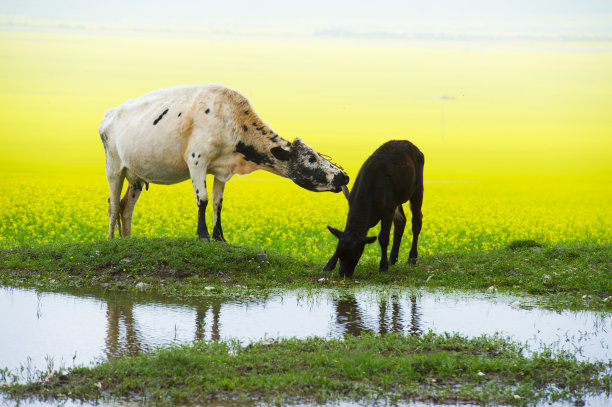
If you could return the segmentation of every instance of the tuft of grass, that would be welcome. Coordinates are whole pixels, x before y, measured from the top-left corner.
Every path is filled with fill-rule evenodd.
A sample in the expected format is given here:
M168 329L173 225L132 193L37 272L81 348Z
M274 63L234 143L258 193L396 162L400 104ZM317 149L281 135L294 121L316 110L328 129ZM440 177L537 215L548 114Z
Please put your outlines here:
M520 240L515 240L511 241L508 245L508 249L513 250L529 248L534 249L542 247L542 244L530 239L518 239Z
M170 404L199 403L220 400L255 400L282 404L298 401L323 403L340 400L367 401L392 401L406 400L445 403L469 402L474 403L523 405L548 400L580 400L586 393L611 391L612 378L608 366L603 363L578 362L571 354L553 354L549 351L526 356L523 347L498 336L486 336L470 339L457 335L429 333L420 337L406 336L401 334L367 335L329 340L320 338L269 340L243 347L231 342L202 342L156 350L151 353L108 361L93 367L79 367L65 373L48 376L43 380L22 384L6 384L0 389L13 398L33 396L50 399L70 398L85 401L108 398Z
M539 296L546 307L612 311L612 245L578 244L557 247L522 243L511 243L508 248L482 252L459 252L431 255L419 258L417 266L400 265L393 267L386 273L378 273L378 263L360 262L352 279L340 278L336 272L327 273L321 271L323 264L301 261L271 250L265 255L255 248L230 245L217 242L204 242L191 238L129 238L80 243L47 244L0 249L0 284L10 286L26 286L50 289L82 288L136 289L138 283L145 283L149 289L158 291L165 295L182 296L199 295L212 285L218 290L232 293L243 288L266 290L327 287L349 287L367 284L389 285L412 288L422 287L498 291Z

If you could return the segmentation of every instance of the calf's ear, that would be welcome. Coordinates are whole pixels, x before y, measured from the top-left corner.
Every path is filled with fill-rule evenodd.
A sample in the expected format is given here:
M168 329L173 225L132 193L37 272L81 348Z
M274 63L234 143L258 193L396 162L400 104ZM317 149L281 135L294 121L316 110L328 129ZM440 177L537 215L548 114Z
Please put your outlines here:
M337 238L340 239L341 234L342 232L337 229L330 226L327 226L328 230Z
M365 244L369 244L373 243L377 240L377 236L369 236L371 237L366 237L365 240Z
M282 148L277 146L278 147L273 147L270 151L275 158L282 161L288 161L291 157L291 151L288 151Z

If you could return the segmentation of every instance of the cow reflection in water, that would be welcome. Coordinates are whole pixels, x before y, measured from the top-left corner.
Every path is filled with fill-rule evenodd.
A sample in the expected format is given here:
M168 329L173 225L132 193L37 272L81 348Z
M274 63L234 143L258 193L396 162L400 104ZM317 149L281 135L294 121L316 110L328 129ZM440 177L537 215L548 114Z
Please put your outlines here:
M134 317L134 307L136 304L132 299L120 299L112 298L106 300L107 310L106 314L107 322L107 329L105 343L105 352L108 359L116 358L128 355L133 356L152 349L153 345L145 343L146 339L142 338L142 334L138 327L138 323ZM210 334L210 340L217 341L220 339L219 327L219 318L221 306L221 299L214 299L211 301L198 303L195 307L196 315L194 340L200 341L206 339L206 317L209 309L212 315L212 324Z
M402 301L398 295L393 295L380 299L376 305L378 308L377 321L366 320L366 315L355 296L351 294L344 294L337 299L333 300L333 305L335 309L335 333L346 333L357 336L365 332L380 333L401 332L417 335L421 335L420 316L416 296L410 296L410 302ZM106 306L107 328L105 344L106 357L110 359L128 355L134 355L151 350L158 345L148 343L146 338L139 328L139 324L134 315L134 306L141 303L129 298L105 298ZM222 299L213 297L189 307L195 311L195 331L192 338L197 341L208 340L217 341L221 339L220 330L220 319Z
M133 314L134 302L130 300L123 300L119 301L112 299L107 299L107 328L106 345L105 349L107 358L111 359L126 355L135 355L145 350L140 341Z
M379 309L378 318L378 327L377 332L374 325L369 326L364 319L364 315L355 296L351 294L346 294L335 300L336 322L337 326L345 333L357 336L367 332L373 333L374 332L382 334L393 332L405 332L415 336L419 335L423 332L420 327L420 314L418 309L416 296L410 296L409 322L404 320L407 316L402 310L402 306L397 295L392 295L388 304L387 298L381 299L378 305Z
M213 301L210 305L206 303L199 303L196 307L196 325L195 340L200 341L205 340L205 328L206 322L205 322L207 310L210 308L212 316L211 340L216 341L220 340L219 327L219 318L221 305L221 301L217 299Z

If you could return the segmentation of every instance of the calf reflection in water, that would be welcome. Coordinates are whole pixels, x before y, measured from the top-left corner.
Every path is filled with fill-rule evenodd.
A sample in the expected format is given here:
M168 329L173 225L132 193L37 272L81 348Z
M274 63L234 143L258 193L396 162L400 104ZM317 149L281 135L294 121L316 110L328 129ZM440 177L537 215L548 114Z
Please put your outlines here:
M409 321L404 321L406 313L402 311L402 305L397 294L390 297L390 306L389 305L386 298L380 300L378 306L379 310L378 317L378 328L377 333L406 332L414 336L418 336L422 333L420 317L416 296L410 296ZM363 312L357 300L353 294L346 294L335 300L334 302L336 317L336 324L341 333L347 333L357 337L363 333L372 333L376 332L375 326L368 327L365 314ZM390 315L387 314L390 308Z

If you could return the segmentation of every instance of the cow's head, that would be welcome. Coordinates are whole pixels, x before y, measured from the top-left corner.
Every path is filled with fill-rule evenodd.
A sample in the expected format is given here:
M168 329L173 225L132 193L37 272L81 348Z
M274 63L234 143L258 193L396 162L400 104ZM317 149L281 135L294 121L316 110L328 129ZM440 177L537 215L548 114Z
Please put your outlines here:
M336 250L336 254L340 263L339 272L340 276L351 277L364 250L366 244L370 244L376 241L376 236L372 236L368 237L344 232L329 226L327 226L329 230L334 236L338 238L338 244Z
M289 148L277 147L272 148L271 152L276 159L285 163L287 167L286 176L290 178L296 184L308 190L318 192L325 191L340 192L349 181L349 176L339 167L304 143L298 138L293 141Z

